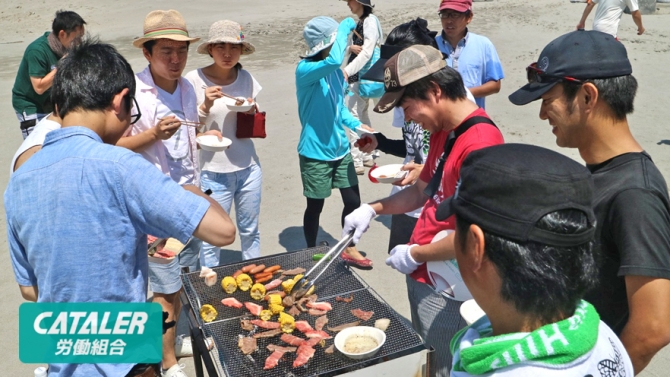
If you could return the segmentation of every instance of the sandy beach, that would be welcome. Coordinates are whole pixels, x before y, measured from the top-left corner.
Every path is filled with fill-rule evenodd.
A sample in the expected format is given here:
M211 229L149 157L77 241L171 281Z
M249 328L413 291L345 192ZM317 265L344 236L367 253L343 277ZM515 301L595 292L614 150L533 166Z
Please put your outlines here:
M67 0L55 5L45 1L4 0L0 18L4 31L0 36L0 116L3 121L4 137L0 139L0 184L3 192L7 184L9 162L23 139L11 103L11 89L25 47L50 27L55 11L61 9L77 11L86 21L88 33L115 45L138 72L147 65L140 50L132 46L131 41L142 34L143 18L153 9L176 9L182 13L192 35L205 38L210 25L216 20L231 19L243 25L247 40L256 46L256 54L242 57L241 62L264 88L257 99L267 113L267 139L255 141L263 172L263 192L260 228L262 256L305 248L302 219L305 203L301 186L296 148L300 131L295 95L294 68L305 48L302 38L302 28L311 17L325 14L339 20L351 15L344 2L333 0L260 1L201 0L186 3L174 0L152 1L133 1ZM500 93L487 98L487 112L498 125L507 142L535 144L555 150L581 162L576 150L558 149L548 123L538 118L539 103L518 107L509 103L507 96L526 82L525 67L537 59L541 49L551 40L575 29L585 4L574 4L566 0L494 0L474 3L474 18L469 30L488 37L494 44L502 61L505 76ZM634 114L628 118L633 134L651 156L667 180L670 176L670 132L666 129L670 115L668 96L670 78L670 4L658 4L656 14L642 17L647 32L639 37L631 17L624 14L619 29L619 37L626 47L639 85ZM0 368L7 376L31 376L37 365L20 363L18 356L18 307L23 302L13 275L8 251L4 206L1 211L0 256L0 318L1 352ZM379 216L358 245L375 262L375 269L360 273L400 314L410 318L405 290L392 288L404 285L404 276L384 264L389 233L390 217ZM419 16L428 19L430 29L440 30L436 0L426 1L377 0L375 11L386 34L395 26ZM321 219L320 239L334 243L340 236L340 215L343 204L336 190L327 201ZM362 200L369 201L389 195L392 186L371 183L366 176L359 176ZM641 375L646 377L667 376L670 368L670 348L665 348ZM372 127L394 138L401 138L401 132L391 126L392 115L372 114ZM197 54L193 45L185 72L210 64L210 56ZM239 238L230 248L229 261L241 260ZM400 159L382 154L377 164L399 163ZM191 358L185 358L187 375L195 376ZM111 250L90 250L111 254ZM593 12L586 25L590 29ZM181 322L180 331L186 331Z

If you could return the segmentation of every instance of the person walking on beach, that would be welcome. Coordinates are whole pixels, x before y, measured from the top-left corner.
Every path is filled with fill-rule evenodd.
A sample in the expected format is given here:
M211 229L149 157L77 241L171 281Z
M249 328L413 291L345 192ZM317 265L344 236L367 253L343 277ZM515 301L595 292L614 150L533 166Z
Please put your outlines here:
M408 244L397 245L391 252L386 264L406 275L412 323L413 327L422 337L428 346L434 347L436 351L431 359L431 374L442 377L448 376L452 360L448 340L465 325L459 314L461 302L437 292L432 286L425 262L450 260L454 258L453 234L440 239L441 235L455 230L454 217L439 222L435 216L437 207L441 202L454 194L462 162L472 151L503 143L502 135L483 109L468 99L461 76L455 69L447 66L441 52L431 46L417 45L403 50L392 57L385 65L385 93L374 111L387 112L398 106L403 108L406 121L412 120L431 133L430 146L426 163L417 181L411 186L389 197L362 205L345 218L343 235L355 230L354 241L358 242L361 236L369 227L371 221L377 214L401 214L423 207L422 211Z
M466 86L474 96L479 107L485 108L485 97L500 92L501 82L504 77L501 63L496 50L491 41L486 37L470 32L467 26L473 20L472 0L442 0L439 9L439 16L441 20L443 31L435 37L440 51L447 55L446 61L449 66L457 70L461 75Z
M67 50L77 44L85 33L85 22L77 13L70 11L58 11L53 21L51 32L46 32L27 47L21 60L12 91L12 104L20 123L20 128L24 139L31 133L37 123L48 114L53 111L50 95L50 89L57 71L56 67L59 60L66 54Z
M330 196L333 188L339 189L344 206L341 219L342 223L347 215L360 206L360 197L358 181L350 151L350 145L343 126L353 130L362 126L361 122L352 116L344 104L344 77L340 67L343 61L348 36L354 29L356 24L352 18L346 18L339 24L331 18L322 16L311 19L304 28L303 34L309 49L296 68L296 90L300 122L302 127L298 147L303 193L308 200L303 220L304 234L308 247L315 247L319 228L319 220L326 198ZM362 256L354 245L346 249L340 256L348 263L361 268L372 268L372 261Z
M352 43L348 48L348 53L345 58L347 64L343 71L348 87L349 95L347 99L347 106L352 115L370 127L371 123L368 113L370 101L375 105L379 99L363 97L360 93L360 74L373 57L376 48L380 47L383 36L381 25L376 16L372 14L374 6L370 0L346 0L351 12L358 17L355 32L352 36ZM373 154L361 152L355 145L359 135L354 130L346 129L350 144L351 152L357 174L363 174L366 166L370 167L374 165Z
M598 31L579 30L564 35L549 43L540 54L538 62L527 67L528 83L508 97L513 104L522 105L541 99L540 118L549 121L558 146L577 149L594 178L594 206L597 219L596 241L600 244L599 257L600 263L599 284L586 295L585 299L593 304L605 323L619 336L633 363L636 374L641 372L657 352L670 343L670 202L666 182L650 157L632 135L626 116L633 112L633 104L638 85L624 46L609 35Z
M568 157L540 147L520 144L507 144L474 151L463 162L457 192L439 205L436 217L443 220L456 215L455 252L462 278L477 303L486 314L458 333L451 341L451 350L454 357L451 377L490 376L508 377L527 376L555 377L578 376L633 376L632 363L619 339L603 321L592 305L583 299L586 292L596 284L598 269L594 254L595 215L593 209L593 182L588 170Z
M131 66L112 46L89 40L71 50L61 62L52 87L52 98L62 120L62 127L47 134L41 151L30 158L11 176L4 198L8 233L8 243L16 281L25 300L43 303L112 302L145 303L147 298L147 262L146 233L161 237L174 237L184 242L193 234L209 242L222 246L232 243L235 237L234 225L220 206L193 186L182 188L137 154L114 145L130 125L145 115L133 108L136 85ZM87 376L161 376L158 365L136 364L49 364L49 377ZM113 250L111 255L101 250Z
M136 74L137 90L137 105L144 116L130 128L117 144L140 154L162 172L180 185L200 187L200 172L196 141L196 127L181 122L198 123L197 97L192 85L181 76L187 61L189 44L200 39L190 37L183 17L175 10L157 10L149 13L144 20L144 36L133 40L133 46L141 49L149 64L142 72ZM153 301L158 302L169 315L168 320L177 322L181 308L179 293L182 287L180 276L180 266L194 270L198 269L201 241L193 237L180 253L168 263L149 262L149 284L154 295ZM163 367L167 377L186 376L177 363L177 357L193 355L190 338L180 337L175 340L176 328L172 327L163 334ZM208 132L220 136L216 130Z
M593 8L597 5L596 13L593 24L593 30L603 32L611 35L617 39L619 23L625 8L628 7L634 22L638 28L637 35L642 35L645 31L642 22L642 17L639 9L638 0L588 0L588 1L581 18L576 29L584 29L586 20Z
M229 109L223 100L217 101L224 93L231 96L245 98L254 101L262 87L248 71L244 70L239 62L240 56L252 54L255 50L254 46L246 40L240 25L232 20L216 21L210 28L208 40L200 45L197 50L199 54L207 54L213 58L213 64L189 72L185 77L193 86L196 92L200 120L205 123L205 129L217 131L233 142L227 150L220 152L211 152L200 149L201 175L201 187L203 191L212 190L212 196L229 214L234 201L235 205L236 220L242 248L242 256L244 260L260 257L260 241L259 222L261 203L262 179L261 168L253 142L250 138L238 139L236 135L237 123L237 114ZM212 267L220 265L220 248L203 242L201 258L206 266ZM257 110L253 108L249 113L253 113Z

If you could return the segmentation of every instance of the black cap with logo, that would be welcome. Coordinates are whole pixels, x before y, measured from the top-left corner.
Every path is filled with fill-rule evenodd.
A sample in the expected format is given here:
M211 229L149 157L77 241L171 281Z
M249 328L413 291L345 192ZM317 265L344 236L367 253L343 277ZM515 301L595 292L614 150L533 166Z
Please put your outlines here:
M578 81L624 76L632 74L632 68L624 45L608 34L597 31L577 30L561 36L552 41L543 49L537 62L527 68L528 72L529 83L510 95L508 100L517 105L524 105L538 99L555 85L563 80Z
M441 203L436 211L436 220L442 221L455 214L491 233L521 243L532 241L547 245L568 247L580 245L593 240L596 222L592 201L593 183L590 172L583 166L571 159L553 151L536 146L521 144L503 144L471 152L462 164L459 181L455 194ZM549 213L566 209L575 209L585 213L589 221L589 228L585 232L574 234L559 234L536 227L539 220Z

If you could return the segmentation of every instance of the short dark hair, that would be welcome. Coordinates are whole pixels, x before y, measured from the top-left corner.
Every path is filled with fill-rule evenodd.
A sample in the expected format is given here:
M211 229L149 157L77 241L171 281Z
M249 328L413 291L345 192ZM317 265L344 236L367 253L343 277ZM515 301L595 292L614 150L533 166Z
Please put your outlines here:
M611 109L616 120L624 120L626 116L634 111L634 101L638 85L637 81L633 75L626 75L617 77L587 80L595 85L598 91L600 99ZM565 97L569 104L568 110L572 113L572 102L576 95L582 84L569 81L562 81Z
M76 13L72 11L60 10L56 12L55 17L52 24L52 32L57 36L61 30L65 31L68 34L74 31L78 28L86 24L82 17Z
M414 45L428 45L438 49L437 43L434 37L427 28L427 21L419 18L418 19L399 25L392 30L387 37L385 44L400 47L404 49Z
M501 295L502 299L513 304L517 311L531 316L545 323L557 322L560 316L566 317L572 315L584 294L596 284L598 271L593 249L595 242L591 241L575 247L559 247L530 242L523 244L493 234L483 229L485 239L485 255L494 265L502 280ZM569 209L550 213L541 218L536 225L538 228L561 234L576 234L585 231L590 225L587 216L582 211ZM457 214L456 225L459 234L467 234L470 224ZM461 246L463 250L466 237L460 237Z
M365 5L363 7L363 13L360 18L361 22L362 21L369 16L369 15L373 13L373 8Z
M149 40L143 43L142 46L145 49L149 52L149 55L152 55L154 46L155 46L157 42L160 38L159 39L155 39ZM190 41L186 41L186 46L188 49L190 45Z
M57 110L59 117L64 118L69 112L78 110L91 111L102 111L111 105L114 96L125 88L129 88L129 97L134 96L136 84L132 68L123 56L110 44L101 43L95 38L89 38L73 48L59 63L51 91L51 99Z
M426 100L428 91L433 88L433 85L437 85L441 88L443 95L447 98L454 101L458 100L467 99L467 95L462 78L459 72L449 66L445 66L437 72L418 80L408 85L399 103L400 105L406 99L415 99Z

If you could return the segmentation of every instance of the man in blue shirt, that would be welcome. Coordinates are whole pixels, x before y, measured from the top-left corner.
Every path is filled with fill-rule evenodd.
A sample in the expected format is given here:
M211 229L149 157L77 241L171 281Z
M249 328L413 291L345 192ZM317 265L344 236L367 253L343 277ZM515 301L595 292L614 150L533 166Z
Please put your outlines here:
M138 120L141 114L130 114L135 92L135 81L131 66L112 46L95 42L85 42L61 60L52 89L52 98L62 120L62 128L48 133L42 148L12 175L4 197L11 258L16 280L25 300L41 302L145 302L147 298L147 247L146 234L176 238L184 243L193 235L220 247L234 242L235 228L228 216L219 205L194 187L182 188L137 154L114 145L132 123ZM50 364L49 376L132 376L157 370L155 366L126 364Z
M462 77L465 85L475 97L478 106L485 109L485 97L499 92L501 87L501 81L504 77L501 63L495 48L489 39L483 36L470 32L467 26L473 19L472 6L472 0L442 0L439 10L439 14L443 29L442 33L436 37L438 47L442 53L447 55L446 61L449 66L458 70Z

